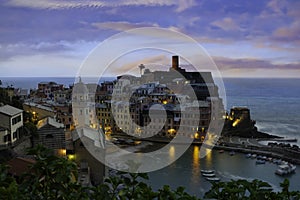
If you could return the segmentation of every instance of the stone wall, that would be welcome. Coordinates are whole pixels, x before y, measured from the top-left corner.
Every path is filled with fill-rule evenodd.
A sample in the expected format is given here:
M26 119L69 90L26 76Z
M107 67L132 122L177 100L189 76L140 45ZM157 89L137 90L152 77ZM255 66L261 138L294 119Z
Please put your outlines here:
M30 138L31 137L23 137L25 138L21 138L19 143L17 144L13 147L13 151L18 154L22 155L26 154L26 148L30 148L32 145Z

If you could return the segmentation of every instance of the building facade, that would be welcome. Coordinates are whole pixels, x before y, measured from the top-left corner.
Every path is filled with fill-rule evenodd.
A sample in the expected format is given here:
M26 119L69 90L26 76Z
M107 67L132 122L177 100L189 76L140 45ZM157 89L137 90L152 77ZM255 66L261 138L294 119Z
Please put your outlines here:
M9 105L5 105L0 107L0 146L10 146L14 144L18 139L22 137L23 131L23 110L13 107Z

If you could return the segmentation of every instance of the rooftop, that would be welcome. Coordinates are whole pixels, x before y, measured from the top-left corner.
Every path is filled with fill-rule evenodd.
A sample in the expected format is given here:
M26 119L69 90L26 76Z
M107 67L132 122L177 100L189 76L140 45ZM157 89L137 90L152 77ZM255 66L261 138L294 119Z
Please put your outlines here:
M239 106L237 107L232 107L232 110L248 110L250 109L245 106Z
M1 107L0 108L0 113L2 113L6 115L13 116L23 112L23 110L19 109L9 105L5 105Z
M51 108L37 103L31 102L27 102L23 104L26 105L34 107L45 110L52 112L53 112L55 111Z
M50 117L46 117L46 118L39 120L37 125L37 129L39 129L43 127L48 124L56 128L64 128L64 124L60 123L55 121L55 119Z
M30 159L29 159L18 157L16 157L7 162L7 163L10 167L9 169L9 173L13 175L20 176L24 173L27 172L31 168L29 167L37 161Z

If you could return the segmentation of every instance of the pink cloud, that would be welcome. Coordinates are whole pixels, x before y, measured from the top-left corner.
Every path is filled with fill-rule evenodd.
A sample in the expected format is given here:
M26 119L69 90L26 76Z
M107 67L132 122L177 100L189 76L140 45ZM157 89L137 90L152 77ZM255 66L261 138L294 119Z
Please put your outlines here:
M211 23L211 25L213 25L222 29L226 31L237 30L239 29L239 27L233 19L229 17L227 17L220 20L217 20Z

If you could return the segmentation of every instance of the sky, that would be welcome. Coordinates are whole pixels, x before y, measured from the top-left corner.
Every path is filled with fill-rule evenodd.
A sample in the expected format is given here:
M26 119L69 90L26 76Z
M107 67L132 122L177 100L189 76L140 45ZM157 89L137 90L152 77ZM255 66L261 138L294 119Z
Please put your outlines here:
M115 34L135 28L148 27L155 27L180 32L194 39L201 45L216 64L223 77L300 77L300 1L294 0L253 0L249 1L239 0L224 1L220 0L130 0L126 1L114 0L101 1L89 0L1 0L0 5L0 76L75 76L86 58L95 47ZM170 64L170 56L161 52L150 53L149 51L142 51L148 53L132 54L122 61L113 75L117 75L126 71L130 65L135 66L139 63ZM154 42L163 42L163 37L162 39Z

